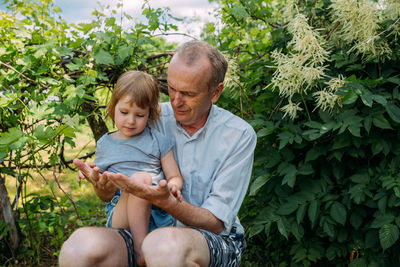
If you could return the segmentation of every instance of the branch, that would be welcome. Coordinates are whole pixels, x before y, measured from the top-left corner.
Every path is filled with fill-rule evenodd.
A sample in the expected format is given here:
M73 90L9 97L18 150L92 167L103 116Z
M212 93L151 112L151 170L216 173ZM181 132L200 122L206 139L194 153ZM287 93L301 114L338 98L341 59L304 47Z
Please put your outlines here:
M34 83L38 83L37 82L31 79L20 72L13 67L1 61L0 60L0 64L16 72L21 75L24 79L28 80Z
M37 166L31 165L23 165L25 166L13 167L9 166L4 168L8 170L23 169L34 168ZM61 163L58 163L54 164L45 164L37 167L42 168L48 169L51 168L55 166L62 166L62 164ZM80 159L84 159L92 157L95 153L96 152L91 152L81 157L78 158ZM73 160L67 160L69 161L65 161L65 163L70 164L72 164Z
M74 208L75 212L76 213L78 218L81 219L79 214L77 210L76 204L75 203L72 199L69 194L65 192L63 188L61 186L55 172L55 167L53 170L53 175L54 179L56 182L59 188L64 194L65 195L66 195L72 204ZM62 209L61 205L60 208Z
M160 33L162 34L157 34L153 35L153 37L160 36L176 35L179 35L191 38L195 40L199 40L197 38L188 34L184 33Z
M338 27L340 25L340 21L339 20L336 24L326 37L325 40L326 42Z

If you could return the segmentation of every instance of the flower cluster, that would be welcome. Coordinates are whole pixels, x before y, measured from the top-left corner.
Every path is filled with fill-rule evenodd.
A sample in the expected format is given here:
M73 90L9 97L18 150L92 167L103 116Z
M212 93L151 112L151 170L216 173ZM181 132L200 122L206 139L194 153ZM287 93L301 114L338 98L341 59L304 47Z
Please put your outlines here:
M389 46L386 42L382 41L375 43L376 36L378 36L379 24L382 20L382 13L374 2L369 0L332 0L331 8L332 10L332 15L335 19L334 23L340 23L340 27L335 34L341 41L352 45L351 51L355 51L368 57L384 56L391 53Z
M313 30L313 28L308 24L306 16L302 14L298 14L288 23L288 31L294 36L288 45L294 52L288 55L283 54L281 51L273 51L271 56L278 68L274 73L271 82L272 86L279 88L279 94L287 98L289 103L280 109L285 113L284 116L288 116L293 119L296 117L298 111L302 110L299 103L294 103L292 98L296 93L300 94L307 93L307 90L310 89L314 82L322 78L325 70L324 62L328 60L329 53L323 47L324 42L318 32Z
M340 74L338 78L333 78L326 83L328 86L325 90L321 90L314 93L313 94L313 95L316 99L316 104L317 102L315 109L319 108L323 110L324 111L328 110L327 111L331 112L336 104L341 105L341 102L342 96L337 95L336 93L340 87L341 88L345 83L345 79Z
M398 0L384 0L383 3L383 8L385 11L385 17L389 19L395 20L399 18L400 16L400 1Z

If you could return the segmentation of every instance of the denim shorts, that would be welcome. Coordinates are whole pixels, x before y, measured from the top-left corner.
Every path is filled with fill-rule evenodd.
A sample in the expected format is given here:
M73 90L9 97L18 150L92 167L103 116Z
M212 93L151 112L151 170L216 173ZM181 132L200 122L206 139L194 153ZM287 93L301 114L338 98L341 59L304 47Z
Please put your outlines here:
M173 226L175 223L175 219L170 214L163 210L153 205L152 205L151 209L151 213L149 223L149 232L150 232L160 227L162 227ZM112 200L106 204L106 206L105 210L107 217L106 227L111 228L112 217L116 206L120 197L121 192L118 190Z

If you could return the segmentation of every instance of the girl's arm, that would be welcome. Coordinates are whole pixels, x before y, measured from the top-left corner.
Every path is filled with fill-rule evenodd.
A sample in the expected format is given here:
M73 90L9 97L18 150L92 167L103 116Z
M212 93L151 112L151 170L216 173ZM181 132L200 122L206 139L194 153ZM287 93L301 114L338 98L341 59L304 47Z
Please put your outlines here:
M165 155L165 156L161 158L161 163L164 174L168 183L168 186L173 194L180 200L181 200L181 195L180 191L182 188L183 184L183 180L177 163L176 162L172 149Z

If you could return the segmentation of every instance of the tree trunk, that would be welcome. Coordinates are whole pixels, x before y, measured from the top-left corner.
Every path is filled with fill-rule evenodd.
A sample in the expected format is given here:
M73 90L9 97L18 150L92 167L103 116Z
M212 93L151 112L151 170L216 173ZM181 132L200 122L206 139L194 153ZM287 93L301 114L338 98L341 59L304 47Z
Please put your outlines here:
M104 121L101 117L101 113L98 111L98 107L96 103L91 101L85 101L82 105L82 110L90 114L87 118L86 118L88 122L94 136L96 142L106 133L108 132L108 129ZM98 116L93 116L96 112Z
M8 236L8 240L5 242L8 242L9 246L12 250L16 250L18 246L19 242L20 239L18 230L16 225L14 213L11 206L7 190L5 186L5 177L0 174L0 220L4 221L7 225L11 227L11 229L8 233L7 238Z

